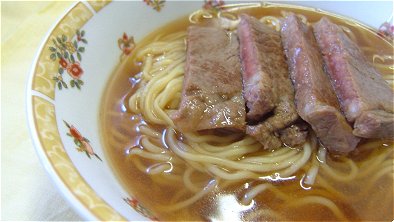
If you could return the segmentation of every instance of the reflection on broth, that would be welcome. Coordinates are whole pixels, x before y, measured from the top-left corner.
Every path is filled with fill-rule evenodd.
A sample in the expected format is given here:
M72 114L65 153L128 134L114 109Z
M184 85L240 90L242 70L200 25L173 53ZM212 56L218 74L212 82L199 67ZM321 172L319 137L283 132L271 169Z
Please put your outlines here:
M160 220L243 220L247 221L280 220L388 220L393 218L393 140L365 139L360 142L356 150L347 156L330 155L319 143L312 132L305 144L294 148L284 147L272 150L261 149L261 144L253 138L242 133L216 132L182 132L178 130L170 117L171 113L178 109L180 103L186 56L185 40L187 27L193 23L203 23L210 20L208 15L198 12L189 17L184 17L157 30L139 42L130 57L121 63L114 73L105 92L100 117L103 142L114 171L126 189L136 197L144 206L153 211ZM233 7L228 9L231 13L223 15L222 25L232 30L236 25L236 14L246 13L257 18L275 29L280 28L279 19L287 12L295 12L305 22L313 24L325 15L335 23L343 27L348 36L358 44L367 58L389 83L393 87L393 46L378 36L371 30L357 23L318 11L287 6L263 5L265 6Z

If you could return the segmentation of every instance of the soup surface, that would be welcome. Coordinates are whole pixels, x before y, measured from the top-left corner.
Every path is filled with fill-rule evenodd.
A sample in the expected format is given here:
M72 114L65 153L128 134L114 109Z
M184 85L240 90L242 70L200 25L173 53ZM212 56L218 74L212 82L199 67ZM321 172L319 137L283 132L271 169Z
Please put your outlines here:
M171 131L171 124L150 122L143 112L137 114L129 105L129 100L140 89L148 85L149 80L144 80L142 70L146 69L146 58L141 60L142 49L153 42L182 42L187 27L199 19L190 21L190 18L201 18L196 13L194 17L183 17L158 29L139 42L131 55L123 60L114 72L104 95L100 116L103 144L114 171L127 190L140 201L142 205L151 210L159 220L283 220L389 220L393 219L393 140L365 140L360 143L357 149L347 157L327 155L321 161L323 149L312 136L307 143L311 152L299 169L285 176L282 172L291 172L293 162L286 168L277 171L271 170L261 172L257 169L250 172L226 167L227 161L217 157L218 164L202 162L186 158L187 152L189 146L197 150L193 138L176 131ZM361 48L368 59L393 87L393 46L367 27L331 14L309 9L274 5L265 5L260 7L230 8L232 14L246 13L269 23L283 16L283 12L293 12L300 15L310 23L316 22L323 16L327 16L335 23L342 26L349 35ZM292 154L304 157L306 146L295 148L284 147L274 151L265 151L260 149L234 157L224 149L223 154L231 163L254 158L286 155L290 158ZM208 136L229 140L232 145L239 141L250 141L251 147L255 147L256 143L244 135L236 135L200 133L192 136L195 140ZM176 109L179 102L182 73L171 91L174 97L165 104L166 110ZM168 60L166 53L150 57L164 70L175 62ZM305 179L310 171L318 171L313 183L305 183ZM176 140L189 145L177 151L171 150L171 143L182 146ZM174 52L169 49L168 54L184 53L184 46L176 44L180 51ZM210 146L224 147L228 145L225 141L216 143L211 142ZM234 178L241 174L250 175ZM281 161L272 164L281 165ZM176 141L168 142L173 137ZM164 154L171 158L165 159ZM288 161L285 157L282 162ZM194 150L192 154L199 153Z

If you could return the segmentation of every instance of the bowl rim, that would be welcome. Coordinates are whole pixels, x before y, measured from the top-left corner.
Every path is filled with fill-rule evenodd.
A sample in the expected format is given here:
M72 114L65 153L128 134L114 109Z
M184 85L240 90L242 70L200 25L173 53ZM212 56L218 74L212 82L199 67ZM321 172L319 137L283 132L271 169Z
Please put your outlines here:
M77 214L86 220L98 220L99 216L95 214L90 208L89 210L87 203L84 204L83 201L76 196L74 188L66 184L67 179L62 179L59 171L58 173L48 157L43 145L40 140L36 122L36 117L33 111L33 97L37 96L51 102L53 105L55 100L44 94L34 90L32 86L40 56L45 47L47 42L56 28L60 25L67 15L75 9L80 4L82 4L91 10L94 11L87 1L78 1L73 3L63 12L60 15L54 22L43 38L40 45L37 50L29 70L28 78L25 90L25 112L27 119L27 124L29 129L29 133L36 153L41 163L44 167L46 172L51 179L57 189L68 202ZM83 177L77 172L78 179L82 181L88 188L93 190ZM112 207L94 192L88 195L93 195L103 201L105 205L113 209ZM66 154L68 158L66 161L72 162L67 153Z
M36 117L33 111L33 97L38 95L40 98L44 98L54 104L54 99L51 98L33 89L33 82L37 68L37 64L39 61L41 53L45 48L47 42L56 28L60 25L62 21L74 8L80 4L82 4L92 11L94 11L87 1L78 1L73 3L63 12L60 15L53 23L50 29L46 33L42 40L40 45L37 49L29 70L28 78L25 90L25 108L27 123L29 129L29 133L36 153L50 178L63 196L80 216L87 220L106 220L106 218L99 218L101 217L93 212L83 200L78 198L75 194L75 189L72 187L67 185L67 179L62 179L60 174L51 162L47 154L39 137L39 134L36 123ZM377 31L377 28L368 25L347 15L343 15L321 9L321 12L333 14L339 17L359 23L366 27L371 31ZM118 213L118 212L97 194L81 175L77 170L78 178L94 192L88 195L93 195L101 200L104 204ZM305 9L311 9L314 7L296 5L289 3L284 3L280 1L268 1L269 4L279 6L286 6L290 5ZM230 1L230 4L244 4L240 2L235 3ZM71 159L66 160L72 163ZM69 155L66 152L66 154L69 159Z

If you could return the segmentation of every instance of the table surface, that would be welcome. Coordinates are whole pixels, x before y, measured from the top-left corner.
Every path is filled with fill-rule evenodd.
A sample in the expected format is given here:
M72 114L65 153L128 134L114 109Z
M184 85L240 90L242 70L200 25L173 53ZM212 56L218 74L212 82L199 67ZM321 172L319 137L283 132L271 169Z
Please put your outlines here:
M47 33L59 19L74 3L69 1L31 2L15 2L1 2L1 216L0 220L19 220L52 221L57 220L68 221L83 220L70 205L56 187L40 162L33 146L26 120L26 101L25 94L27 81L33 61L38 50Z

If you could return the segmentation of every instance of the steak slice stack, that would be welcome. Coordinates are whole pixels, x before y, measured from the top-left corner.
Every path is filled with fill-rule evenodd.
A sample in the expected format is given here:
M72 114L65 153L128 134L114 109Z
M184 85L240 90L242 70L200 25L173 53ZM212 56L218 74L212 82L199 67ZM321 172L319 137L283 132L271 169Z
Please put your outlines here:
M323 145L332 152L343 153L347 153L354 150L360 139L352 135L352 128L348 123L340 111L339 104L329 79L323 69L323 62L315 39L312 30L303 23L293 14L289 14L282 22L281 34L283 43L289 66L290 74L295 90L295 101L298 112L302 119L309 123Z
M277 68L284 70L280 63L276 62L277 57L281 57L279 36L270 28L264 25L254 18L247 15L241 15L241 20L238 27L238 33L240 44L240 59L241 59L244 94L248 111L246 115L248 121L258 121L267 113L271 111L275 108L277 97L274 87L276 83L274 77Z
M394 139L394 96L393 91L381 76L366 59L357 45L345 33L342 28L334 24L326 18L324 16L319 22L314 25L314 33L324 59L328 73L342 109L348 121L354 124L354 134L360 137L369 138L385 138Z
M238 35L240 42L240 55L242 66L242 71L244 91L244 96L247 106L247 119L249 123L257 123L257 125L247 125L246 129L246 133L254 137L262 143L265 149L270 149L279 147L283 144L280 138L280 131L292 125L295 121L299 119L294 103L294 90L288 75L288 70L281 42L280 33L265 25L253 17L246 15L240 15L241 20L238 26ZM305 133L293 133L293 135L299 136L298 138L286 136L282 138L293 139L293 141L285 141L291 145L299 145L300 139L304 141L306 137Z
M181 101L179 109L171 115L175 125L180 129L185 132L214 129L223 129L235 131L245 131L245 102L242 95L242 89L241 70L239 58L239 44L236 36L228 34L219 27L209 26L210 27L194 26L188 27L187 42L187 50L185 70Z

